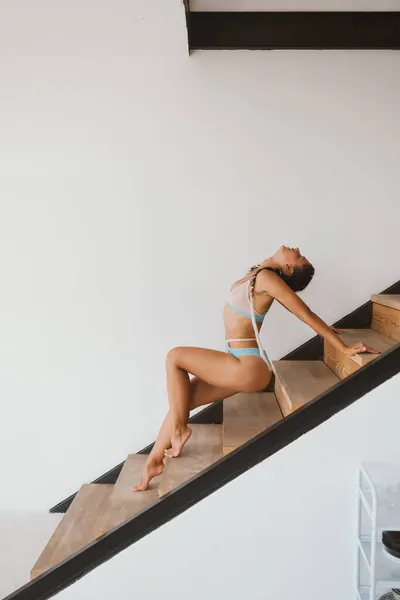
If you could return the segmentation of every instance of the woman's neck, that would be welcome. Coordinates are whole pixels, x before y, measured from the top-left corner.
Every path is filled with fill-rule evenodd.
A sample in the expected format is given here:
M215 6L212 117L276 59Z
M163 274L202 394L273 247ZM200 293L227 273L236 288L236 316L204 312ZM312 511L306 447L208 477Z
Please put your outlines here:
M267 267L276 268L280 268L280 265L272 258L274 257L272 257L265 259L261 264L260 262L260 267Z

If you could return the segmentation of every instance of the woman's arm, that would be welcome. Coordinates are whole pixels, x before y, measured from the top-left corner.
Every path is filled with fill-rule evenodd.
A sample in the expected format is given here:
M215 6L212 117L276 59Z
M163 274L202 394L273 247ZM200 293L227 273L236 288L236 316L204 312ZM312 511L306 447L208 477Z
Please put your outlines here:
M271 296L284 306L288 310L308 325L319 335L328 341L335 347L349 356L353 356L361 352L381 353L379 351L367 346L363 341L348 347L341 339L319 316L314 313L296 293L291 290L288 286L277 274L270 271L261 271L257 277L255 291L258 293L265 293Z

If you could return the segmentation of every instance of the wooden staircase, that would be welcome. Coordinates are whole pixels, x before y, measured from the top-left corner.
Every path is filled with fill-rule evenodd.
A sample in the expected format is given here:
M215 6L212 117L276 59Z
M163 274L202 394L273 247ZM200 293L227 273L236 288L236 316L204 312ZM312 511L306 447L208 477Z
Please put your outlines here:
M278 361L274 363L276 374L274 393L237 394L223 401L223 425L190 425L193 433L179 458L167 460L163 474L153 480L148 491L134 493L130 490L139 478L147 455L129 455L115 484L84 484L80 490L31 571L31 580L37 577L106 533L158 501L159 497L169 493L226 455L234 451L251 439L283 419L371 361L379 355L360 354L350 358L324 342L324 361ZM373 316L370 329L347 329L341 336L347 344L362 340L384 352L400 342L400 295L373 295Z

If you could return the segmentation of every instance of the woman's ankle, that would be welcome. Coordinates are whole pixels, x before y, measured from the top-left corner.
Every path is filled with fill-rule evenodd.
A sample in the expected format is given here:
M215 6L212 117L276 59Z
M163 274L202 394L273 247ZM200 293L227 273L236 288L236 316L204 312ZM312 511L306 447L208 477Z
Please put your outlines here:
M164 453L162 456L155 455L151 456L150 454L146 462L146 467L152 467L160 465L162 462L163 464L164 455Z
M171 428L171 432L173 436L179 436L183 434L187 429L188 425L181 422L173 422Z

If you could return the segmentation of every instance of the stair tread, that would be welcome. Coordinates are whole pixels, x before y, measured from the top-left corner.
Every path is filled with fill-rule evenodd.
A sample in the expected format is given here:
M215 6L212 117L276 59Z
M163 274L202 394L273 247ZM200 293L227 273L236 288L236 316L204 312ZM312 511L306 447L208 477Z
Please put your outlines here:
M141 476L144 465L147 459L147 455L133 454L128 456L123 466L110 497L105 513L98 518L95 525L95 537L101 535L120 524L154 503L158 498L158 491L159 477L154 478L151 482L148 490L140 492L132 492L132 486L140 481Z
M351 345L356 343L362 341L374 348L383 352L387 351L397 343L395 341L380 333L372 329L346 329L343 334L338 334L346 345ZM367 353L361 353L349 358L360 366L367 364L377 358L380 355Z
M222 439L222 426L213 424L207 425L203 424L201 425L189 425L193 433L183 449L181 456L177 458L167 459L164 471L160 478L158 492L161 497L205 469L223 456Z
M400 310L400 294L379 294L377 295L372 295L371 298L372 302L395 309Z
M325 391L336 384L339 380L325 364L321 361L274 361L274 365L276 373L276 393L282 409L285 415L289 414L295 410L306 404Z
M35 578L94 540L94 525L98 517L103 511L107 504L114 486L107 484L84 484L79 491L31 571L31 579Z
M239 393L223 400L223 449L225 455L238 447L242 445L283 418L275 394L271 393Z

